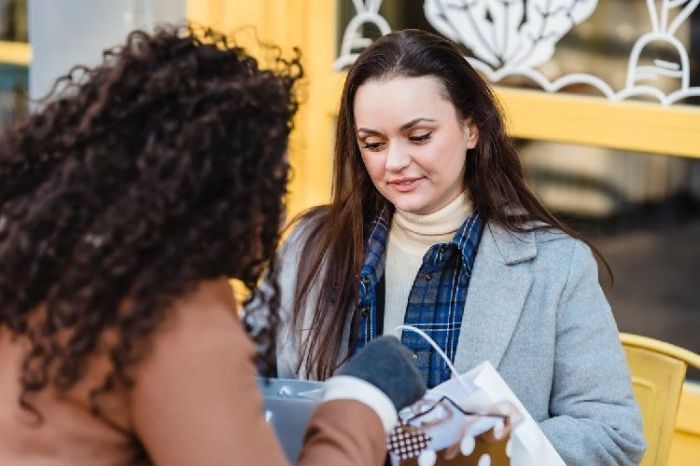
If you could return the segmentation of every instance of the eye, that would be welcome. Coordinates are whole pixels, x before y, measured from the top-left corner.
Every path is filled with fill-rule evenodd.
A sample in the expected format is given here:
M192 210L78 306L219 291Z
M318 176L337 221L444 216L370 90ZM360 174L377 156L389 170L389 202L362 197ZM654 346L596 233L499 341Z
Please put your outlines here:
M379 149L382 143L380 142L373 142L363 141L360 146L364 149L368 149L372 151L380 150Z
M420 135L414 136L410 136L409 139L412 142L416 143L420 143L429 140L431 136L432 132L428 132Z

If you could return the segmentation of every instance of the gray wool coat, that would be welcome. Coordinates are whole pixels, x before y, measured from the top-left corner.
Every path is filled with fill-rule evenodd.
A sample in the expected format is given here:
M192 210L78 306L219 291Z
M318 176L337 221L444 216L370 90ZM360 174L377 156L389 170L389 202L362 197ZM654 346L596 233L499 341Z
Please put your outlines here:
M646 449L640 413L631 390L630 376L611 309L599 284L597 266L590 249L582 242L556 231L508 232L495 225L487 224L480 243L468 291L454 364L461 374L485 360L490 361L540 426L567 465L637 465ZM296 371L300 345L307 333L304 329L293 329L289 324L301 247L307 239L303 222L292 234L280 251L279 274L282 325L277 342L278 377L306 377ZM311 319L307 311L306 323Z

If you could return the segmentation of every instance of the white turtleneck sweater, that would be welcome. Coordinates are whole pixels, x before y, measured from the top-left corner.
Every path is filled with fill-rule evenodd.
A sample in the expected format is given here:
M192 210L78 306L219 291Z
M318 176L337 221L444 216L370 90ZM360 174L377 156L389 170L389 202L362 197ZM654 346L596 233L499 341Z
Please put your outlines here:
M472 207L467 195L463 193L443 208L431 214L425 215L414 214L397 209L392 219L387 248L385 271L385 293L384 334L394 334L393 330L404 321L409 295L425 254L432 245L451 241L460 227L472 212Z

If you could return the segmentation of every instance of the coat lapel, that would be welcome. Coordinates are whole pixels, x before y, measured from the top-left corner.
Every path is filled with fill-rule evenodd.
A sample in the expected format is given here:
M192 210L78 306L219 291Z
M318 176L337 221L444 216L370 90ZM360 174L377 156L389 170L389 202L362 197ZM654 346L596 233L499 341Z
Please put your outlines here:
M497 368L508 346L519 319L532 283L531 261L537 254L534 232L512 233L490 223L484 229L469 286L455 360L456 369L462 374L486 359Z

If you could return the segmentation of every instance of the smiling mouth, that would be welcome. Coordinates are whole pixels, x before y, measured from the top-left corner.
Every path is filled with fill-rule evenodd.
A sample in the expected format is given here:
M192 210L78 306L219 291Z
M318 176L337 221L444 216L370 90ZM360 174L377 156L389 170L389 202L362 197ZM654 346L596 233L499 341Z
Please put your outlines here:
M388 184L398 191L402 192L406 192L411 191L416 188L418 184L423 178L409 178L397 180L390 181Z

